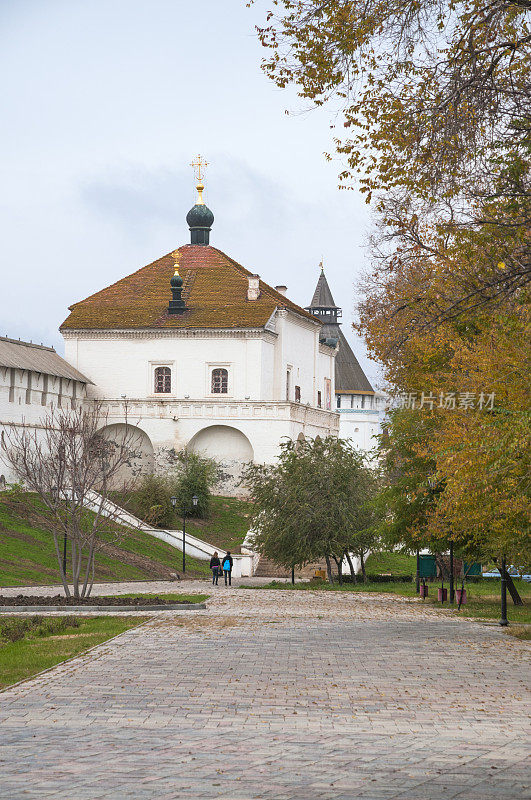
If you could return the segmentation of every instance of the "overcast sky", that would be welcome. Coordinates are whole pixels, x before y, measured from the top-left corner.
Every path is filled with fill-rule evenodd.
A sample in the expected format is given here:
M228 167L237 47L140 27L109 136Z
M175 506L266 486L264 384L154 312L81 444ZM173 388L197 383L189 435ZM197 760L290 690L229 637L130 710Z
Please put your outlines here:
M184 217L196 198L190 159L199 152L211 163L207 171L205 200L216 216L210 242L273 285L287 283L289 297L304 306L310 302L322 257L336 303L343 307L343 327L370 378L376 378L377 367L366 360L364 345L350 333L355 283L367 257L365 246L370 220L360 193L337 190L340 162L326 163L323 153L331 148L332 110L304 111L293 90L278 90L260 71L261 50L253 26L262 21L267 0L250 9L240 0L0 0L0 64L3 122L0 128L2 163L0 230L2 309L0 334L51 344L63 353L62 339L57 330L72 304L190 240Z

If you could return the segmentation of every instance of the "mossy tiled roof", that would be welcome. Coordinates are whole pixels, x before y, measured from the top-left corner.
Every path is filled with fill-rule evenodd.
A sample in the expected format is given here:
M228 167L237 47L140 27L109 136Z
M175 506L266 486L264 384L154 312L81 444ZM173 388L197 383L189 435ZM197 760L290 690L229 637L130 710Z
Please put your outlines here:
M168 315L168 303L171 298L170 280L174 272L175 260L171 252L106 288L70 307L70 313L60 329L100 329L179 328L251 328L264 327L276 307L291 309L301 316L318 322L313 316L260 280L260 298L252 301L247 300L248 277L253 274L221 251L211 246L185 245L178 249L178 268L183 280L183 295L188 309L181 315Z

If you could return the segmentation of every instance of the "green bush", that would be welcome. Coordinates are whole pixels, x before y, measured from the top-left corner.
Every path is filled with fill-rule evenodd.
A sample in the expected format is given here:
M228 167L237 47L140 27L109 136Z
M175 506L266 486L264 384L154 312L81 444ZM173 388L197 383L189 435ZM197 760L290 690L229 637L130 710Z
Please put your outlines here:
M147 475L142 480L139 486L133 493L130 500L130 505L134 510L134 514L152 526L163 528L175 528L175 517L171 503L171 493L167 479L161 476L153 475Z
M32 619L21 619L7 620L0 625L0 637L10 642L15 642L21 639L23 639L26 633L32 626Z
M367 573L367 583L411 583L414 577L410 574L399 574L391 575L373 574ZM350 573L346 575L343 575L342 579L344 583L353 583ZM363 578L361 575L357 575L357 582L363 582ZM333 576L336 583L338 581L337 576Z
M189 517L206 518L210 515L210 505L211 489L218 477L218 466L212 459L202 457L197 454L184 452L178 454L179 467L176 475L169 479L171 491L178 499L178 508L181 515L184 511ZM198 499L197 507L193 505L192 498L195 494Z
M36 615L29 618L10 619L3 621L0 625L0 638L10 642L15 642L24 638L27 633L37 636L43 637L60 633L68 628L80 626L80 622L75 616L71 615L56 617L46 617Z
M43 637L60 633L70 627L78 628L81 625L79 621L75 616L70 615L62 617L52 617L44 619L34 630L35 635Z
M118 503L126 506L136 516L155 527L175 529L179 524L184 511L188 517L208 518L210 514L211 487L216 483L219 469L213 460L183 451L176 456L176 467L174 472L164 475L151 474L143 477L139 485L126 498L116 493L112 496ZM175 512L170 499L173 495L177 498ZM194 507L192 499L195 494L198 498L198 504Z

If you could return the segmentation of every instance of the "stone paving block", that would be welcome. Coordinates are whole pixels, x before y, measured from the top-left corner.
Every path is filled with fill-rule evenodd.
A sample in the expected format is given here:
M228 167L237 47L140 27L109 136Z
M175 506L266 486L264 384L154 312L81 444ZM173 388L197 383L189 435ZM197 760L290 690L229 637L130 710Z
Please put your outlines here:
M385 596L322 592L275 592L235 589L217 595L195 621L173 612L153 616L147 625L130 631L91 652L0 695L1 752L0 795L8 800L125 798L256 800L427 800L523 798L529 785L526 703L529 672L525 644L504 636L495 628L451 620L436 612ZM139 591L137 584L124 584L122 591ZM142 590L162 592L160 583Z

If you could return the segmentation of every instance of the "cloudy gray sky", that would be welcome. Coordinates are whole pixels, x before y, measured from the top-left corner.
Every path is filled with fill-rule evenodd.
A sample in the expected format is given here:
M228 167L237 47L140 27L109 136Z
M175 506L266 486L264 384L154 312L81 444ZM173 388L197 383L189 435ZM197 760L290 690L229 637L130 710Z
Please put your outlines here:
M303 306L310 302L322 256L336 302L344 308L344 328L371 379L378 371L365 357L364 346L348 332L354 301L354 285L367 256L364 246L371 220L359 192L337 190L338 162L326 163L323 153L331 148L332 109L306 112L292 90L278 90L260 71L261 50L253 26L263 20L267 0L250 9L240 0L0 0L0 84L2 88L0 247L2 277L1 334L52 344L62 353L62 340L57 330L70 305L189 240L184 217L196 198L190 159L200 151L208 160L206 201L216 216L210 241L271 284L287 283L289 296Z

